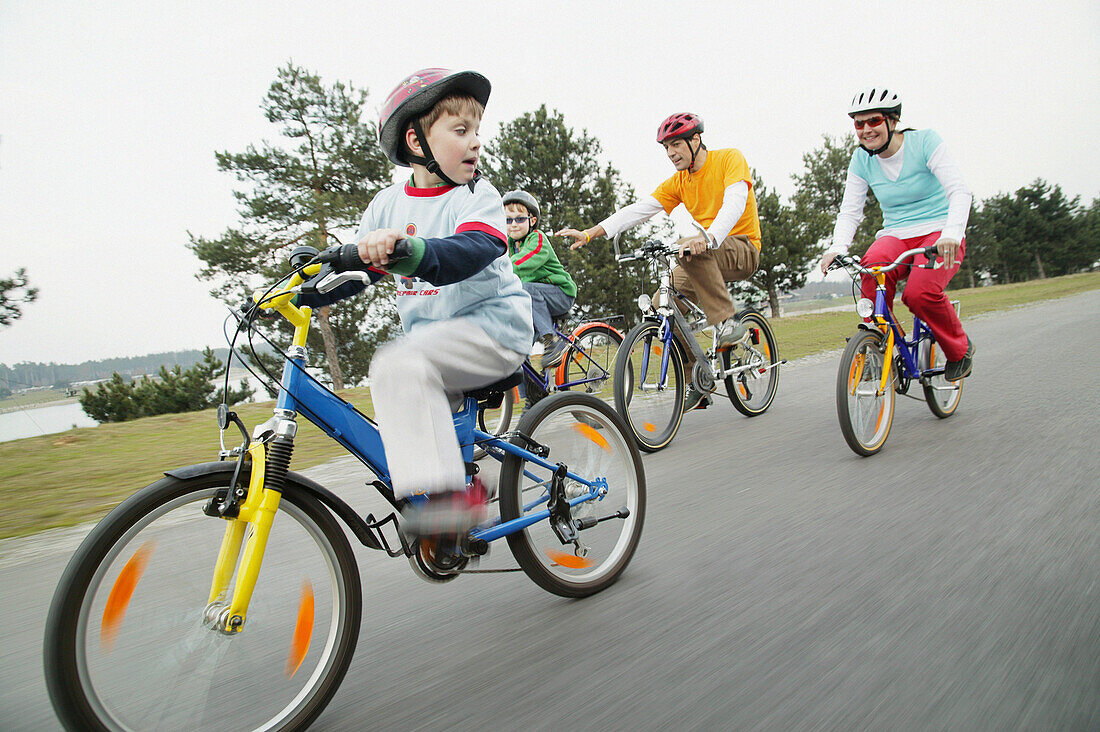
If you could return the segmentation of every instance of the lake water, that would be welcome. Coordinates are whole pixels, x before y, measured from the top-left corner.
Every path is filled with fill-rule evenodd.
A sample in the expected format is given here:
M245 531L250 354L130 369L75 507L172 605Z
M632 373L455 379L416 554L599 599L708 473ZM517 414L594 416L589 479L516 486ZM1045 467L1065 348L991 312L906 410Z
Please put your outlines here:
M0 414L0 442L61 432L77 427L94 427L99 424L85 414L79 402L71 402L8 412Z

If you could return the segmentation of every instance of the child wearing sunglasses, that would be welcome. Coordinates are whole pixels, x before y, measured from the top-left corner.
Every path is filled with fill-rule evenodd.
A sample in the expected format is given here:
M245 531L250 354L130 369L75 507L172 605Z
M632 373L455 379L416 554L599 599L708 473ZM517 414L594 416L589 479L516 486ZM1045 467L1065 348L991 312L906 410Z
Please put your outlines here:
M945 379L955 381L971 374L974 348L945 292L946 285L958 271L966 250L964 234L973 197L939 135L934 130L898 129L902 104L899 94L882 86L857 92L850 105L848 115L853 118L860 148L853 152L848 171L843 199L834 229L833 242L822 258L821 269L824 273L837 254L847 252L862 218L868 189L874 192L883 212L883 227L862 259L863 265L892 262L900 253L913 248L937 245L943 266L932 270L916 266L925 263L918 254L912 266L899 267L886 274L886 298L891 304L899 281L908 280L901 299L910 311L929 326L946 355ZM863 297L875 300L876 281L865 274L862 281Z
M535 339L542 342L543 350L541 365L542 370L555 367L560 363L568 344L554 335L553 318L565 315L573 305L577 291L575 282L561 264L546 234L537 229L541 207L532 195L522 190L513 190L503 197L509 253L514 271L522 282L523 289L530 295Z

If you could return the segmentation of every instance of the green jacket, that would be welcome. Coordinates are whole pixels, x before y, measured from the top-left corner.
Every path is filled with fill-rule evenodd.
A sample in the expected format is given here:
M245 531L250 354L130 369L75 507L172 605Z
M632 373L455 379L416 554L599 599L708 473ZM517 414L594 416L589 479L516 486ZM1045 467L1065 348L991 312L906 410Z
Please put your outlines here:
M521 241L509 238L508 243L509 253L515 273L524 282L535 282L552 284L558 287L567 295L575 298L577 290L575 282L561 264L546 235L534 229Z

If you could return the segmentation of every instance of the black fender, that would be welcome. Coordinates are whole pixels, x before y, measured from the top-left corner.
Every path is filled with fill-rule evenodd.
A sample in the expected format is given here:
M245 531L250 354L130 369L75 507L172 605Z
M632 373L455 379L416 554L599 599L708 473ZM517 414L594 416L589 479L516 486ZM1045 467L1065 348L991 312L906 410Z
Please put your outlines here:
M365 520L338 496L314 481L294 471L288 471L283 492L295 492L299 494L307 494L324 505L343 522L360 542L369 548L383 550L384 548ZM228 481L237 465L236 461L215 461L186 466L165 471L164 475L181 480L210 474L225 473ZM241 466L241 476L247 480L250 473L251 461Z

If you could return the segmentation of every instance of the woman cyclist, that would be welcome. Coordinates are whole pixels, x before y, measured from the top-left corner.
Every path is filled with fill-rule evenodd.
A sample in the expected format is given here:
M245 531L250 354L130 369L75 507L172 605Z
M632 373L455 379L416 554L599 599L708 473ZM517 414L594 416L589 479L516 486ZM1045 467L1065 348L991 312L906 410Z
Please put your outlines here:
M952 382L971 374L974 348L945 292L946 285L958 270L966 250L964 233L973 197L939 135L932 130L898 129L902 106L900 94L881 86L860 90L853 98L848 111L854 122L860 144L850 160L842 204L835 224L832 244L820 261L824 273L837 254L847 252L861 219L868 189L873 191L881 206L885 223L861 261L866 265L889 262L908 249L936 245L943 261L937 270L916 266L927 262L918 255L912 265L899 267L886 274L886 301L892 304L898 282L908 279L902 299L912 313L928 324L947 359L944 378ZM863 298L875 299L876 280L864 274L862 281Z

